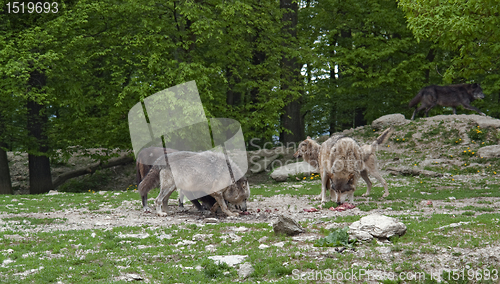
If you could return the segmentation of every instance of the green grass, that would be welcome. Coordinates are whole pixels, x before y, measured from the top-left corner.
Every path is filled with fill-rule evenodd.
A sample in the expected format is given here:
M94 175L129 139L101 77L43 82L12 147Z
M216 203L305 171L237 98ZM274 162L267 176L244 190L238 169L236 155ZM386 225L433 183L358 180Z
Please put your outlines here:
M462 266L468 265L472 269L499 269L498 266L471 261L464 249L476 250L500 244L500 214L495 206L497 199L479 200L473 205L462 206L460 199L485 197L492 198L500 197L500 189L496 177L488 176L478 179L453 179L450 175L440 178L414 177L386 177L391 195L382 199L383 189L377 181L369 197L360 196L367 190L364 181L359 182L354 202L360 213L345 215L355 211L344 212L326 218L320 215L301 223L309 234L320 235L316 239L296 241L286 236L276 236L269 225L273 218L249 224L227 219L223 222L209 225L180 223L176 225L150 224L111 227L107 229L68 230L46 232L47 227L68 222L68 218L36 218L25 214L82 209L83 213L109 214L121 206L120 210L141 210L139 195L133 188L118 192L95 192L31 195L1 196L0 265L0 283L112 283L127 283L120 279L128 273L137 274L149 283L227 283L238 282L317 283L307 279L295 281L296 272L309 273L330 269L339 272L355 271L359 277L360 269L383 269L397 273L415 271L426 271L424 257L434 260L445 253L451 257L464 260ZM383 214L397 218L407 226L406 235L391 238L387 255L376 250L383 246L375 240L370 243L360 243L355 246L356 253L349 250L340 253L328 247L313 247L317 239L329 235L326 224L334 224L345 228L373 210L384 210ZM305 196L311 198L311 204L319 204L312 198L320 194L320 181L312 179L293 182L264 184L252 188L252 198L257 199L278 195ZM255 270L246 281L238 278L237 268L215 263L208 255L247 255L245 262L250 262ZM429 200L451 201L442 207L453 213L429 214L435 207L422 205ZM212 235L203 241L192 239L197 234ZM155 189L149 193L149 206L159 191ZM215 245L216 252L207 252L206 245ZM268 248L259 249L263 237ZM234 227L246 227L245 231L235 231ZM139 234L147 237L123 236L127 234ZM337 206L332 201L324 207ZM283 242L283 248L272 245ZM380 283L399 283L385 280ZM230 236L238 236L241 240L234 239ZM417 281L400 283L423 283ZM456 198L453 202L448 197ZM170 238L159 238L166 235Z

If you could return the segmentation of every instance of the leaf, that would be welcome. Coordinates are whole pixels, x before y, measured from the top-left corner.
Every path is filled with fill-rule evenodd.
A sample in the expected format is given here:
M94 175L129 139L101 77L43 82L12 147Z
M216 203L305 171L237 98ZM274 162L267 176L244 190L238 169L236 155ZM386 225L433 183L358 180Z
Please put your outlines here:
M347 232L348 232L349 228L345 227L346 228L338 228L332 231L327 237L317 240L314 246L319 247L346 247L351 248L357 240L349 241L349 236Z

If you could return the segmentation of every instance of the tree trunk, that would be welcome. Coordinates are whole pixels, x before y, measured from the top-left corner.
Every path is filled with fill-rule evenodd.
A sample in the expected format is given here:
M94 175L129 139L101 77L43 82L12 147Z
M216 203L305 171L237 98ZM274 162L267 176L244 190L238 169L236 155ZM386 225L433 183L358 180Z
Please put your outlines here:
M0 141L0 194L13 194L12 186L11 183L9 167L8 163L7 154L4 148L8 148L6 146L5 141ZM0 114L0 137L6 137L5 132L5 120L1 112Z
M29 174L30 194L37 194L49 192L53 187L50 166L50 161L47 155L48 149L47 138L44 133L44 130L48 120L47 115L44 110L44 106L32 100L28 99L27 106L27 128L30 139L34 143L30 143L28 150L29 168ZM36 70L30 74L29 85L32 89L36 89L40 90L46 83L46 75Z
M302 116L300 112L301 108L300 98L295 98L291 95L286 99L290 101L284 108L284 112L281 117L281 126L290 132L282 130L280 134L280 141L285 144L289 142L299 142L305 138L304 124ZM281 89L285 91L292 90L300 85L301 83L300 65L297 58L284 55L283 54L282 63L283 72ZM282 20L284 24L283 33L290 36L291 39L297 39L298 4L296 1L290 0L280 0L280 8L285 9Z
M228 82L228 89L226 95L226 103L231 106L236 106L240 104L241 102L241 95L239 92L235 92L234 90L235 86L239 81L233 74L234 73L230 70L232 69L228 67L226 69L226 78Z
M11 184L10 174L6 151L3 149L1 143L0 144L0 194L13 194L13 192Z

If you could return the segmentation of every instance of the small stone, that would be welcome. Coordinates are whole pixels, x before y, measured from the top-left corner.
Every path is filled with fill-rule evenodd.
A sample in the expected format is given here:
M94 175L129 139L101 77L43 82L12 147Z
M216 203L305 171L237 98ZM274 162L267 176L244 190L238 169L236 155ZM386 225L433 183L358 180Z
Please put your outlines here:
M265 249L269 248L269 245L261 244L261 246L260 244L258 248L261 249Z
M251 274L255 271L253 267L250 263L246 262L242 264L241 264L238 270L238 276L242 279L248 278Z
M275 234L279 235L280 234L285 234L291 236L299 234L305 232L305 231L299 223L293 219L289 217L282 215L280 215L278 220L272 225L274 230Z

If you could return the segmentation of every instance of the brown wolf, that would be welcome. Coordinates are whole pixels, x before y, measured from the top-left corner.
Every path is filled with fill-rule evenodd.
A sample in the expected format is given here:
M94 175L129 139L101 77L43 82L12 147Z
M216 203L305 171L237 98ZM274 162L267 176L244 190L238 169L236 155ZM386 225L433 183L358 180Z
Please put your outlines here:
M169 148L157 147L149 147L141 150L136 158L136 182L138 186L148 173L153 166L154 162L160 157L162 157L167 154L179 151L174 149ZM191 198L190 196L186 196L199 211L204 212L212 207L216 202L214 198L208 195L198 198ZM184 208L183 203L184 193L179 189L179 208ZM199 203L203 201L203 205Z
M341 140L349 138L341 135L336 135L331 137L326 141L320 145L309 137L300 143L297 151L294 155L295 158L303 157L306 162L319 169L322 181L322 188L320 197L323 205L326 200L326 189L330 190L330 198L333 197L331 190L335 191L337 198L337 202L343 202L347 193L353 193L352 186L357 180L355 173L359 172L359 176L363 178L367 184L367 192L362 196L366 196L370 194L372 184L367 174L372 175L383 184L385 191L383 198L389 195L387 184L377 169L377 163L375 153L378 145L385 143L392 133L393 129L388 127L371 145L364 145L359 150L357 144L352 138L347 142L338 144ZM338 178L335 178L335 168L331 169L336 161L338 161L336 165L339 169L341 165L342 156L346 154L351 155L344 150L351 150L353 155L359 159L361 154L362 162L346 162L346 171L350 165L352 172L348 175L339 173ZM360 164L361 168L357 170L354 169Z
M148 174L139 185L138 189L141 196L144 210L147 210L147 194L160 180L160 193L155 201L157 214L165 214L168 203L168 200L172 192L178 187L194 196L198 193L203 190L215 199L217 203L212 206L211 211L215 212L219 206L223 212L230 216L235 216L239 214L228 211L226 200L239 207L242 211L246 211L246 201L250 194L250 191L247 180L238 166L233 161L229 160L230 167L234 175L242 177L233 184L227 171L226 157L221 153L216 153L208 151L199 153L180 151L165 155L169 162L165 165L160 165L161 160L166 158L164 156L159 158L151 169ZM178 165L178 169L182 169L182 173L180 172L173 173L170 164L174 162ZM230 184L230 185L220 189L221 185Z
M456 114L456 107L461 105L466 109L475 111L484 116L485 114L475 107L470 105L470 103L477 99L483 99L484 95L479 84L476 83L472 84L461 84L445 86L439 86L433 85L422 88L416 96L410 101L409 106L410 108L416 106L420 101L421 103L420 107L416 107L411 118L412 121L418 112L425 109L425 116L428 117L428 113L434 106L438 105L453 108L453 114Z

